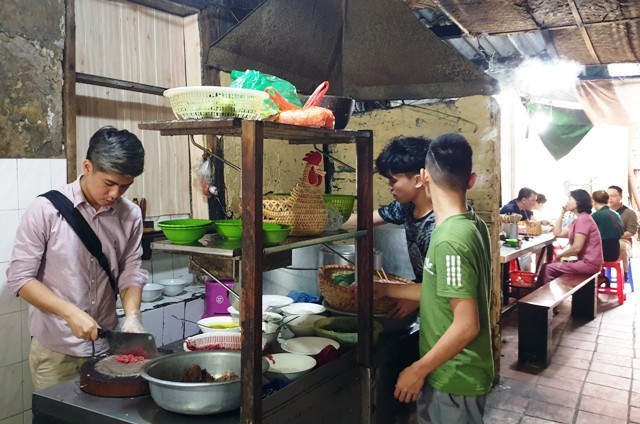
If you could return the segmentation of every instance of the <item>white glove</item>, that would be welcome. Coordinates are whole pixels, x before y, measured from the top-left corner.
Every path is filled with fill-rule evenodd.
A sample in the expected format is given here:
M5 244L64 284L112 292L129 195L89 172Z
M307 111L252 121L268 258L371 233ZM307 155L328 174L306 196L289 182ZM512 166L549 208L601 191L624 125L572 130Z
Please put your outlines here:
M145 333L144 329L141 322L141 311L137 310L125 315L124 321L122 325L122 331L130 333Z

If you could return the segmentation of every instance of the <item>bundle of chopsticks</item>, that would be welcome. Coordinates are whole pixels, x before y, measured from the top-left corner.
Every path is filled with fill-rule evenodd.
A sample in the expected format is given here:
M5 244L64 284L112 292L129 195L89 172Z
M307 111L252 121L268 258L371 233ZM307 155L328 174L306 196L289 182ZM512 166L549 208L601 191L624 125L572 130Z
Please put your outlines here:
M521 221L522 219L522 215L520 214L500 214L500 222L503 223L517 223Z
M390 281L386 273L382 267L378 268L380 269L376 269L376 273L380 279L385 281L388 282Z

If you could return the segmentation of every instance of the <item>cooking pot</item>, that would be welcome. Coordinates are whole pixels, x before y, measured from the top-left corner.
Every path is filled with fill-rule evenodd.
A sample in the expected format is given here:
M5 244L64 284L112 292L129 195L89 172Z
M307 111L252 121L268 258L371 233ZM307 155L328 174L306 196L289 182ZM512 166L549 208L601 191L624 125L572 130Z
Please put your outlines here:
M330 244L321 246L319 253L319 266L334 264L343 265L354 265L356 261L356 252L355 245L351 244ZM373 254L373 261L374 269L377 270L381 268L383 264L383 256L381 251L374 249Z
M318 106L326 108L333 112L335 119L335 123L334 128L339 130L346 128L347 125L355 107L355 100L348 97L324 95ZM303 104L304 104L310 96L304 95L300 95L299 97Z

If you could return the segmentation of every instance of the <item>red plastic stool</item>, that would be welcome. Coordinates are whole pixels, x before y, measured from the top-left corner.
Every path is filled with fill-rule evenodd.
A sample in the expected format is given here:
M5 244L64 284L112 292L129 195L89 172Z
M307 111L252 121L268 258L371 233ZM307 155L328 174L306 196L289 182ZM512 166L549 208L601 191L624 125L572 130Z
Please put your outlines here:
M611 261L603 263L602 267L605 272L605 275L608 275L611 283L615 282L615 291L617 295L618 299L618 304L621 305L624 303L626 297L624 293L624 274L623 274L621 261ZM612 289L609 287L598 287L598 292L601 293L612 294ZM611 272L612 268L616 272L616 276L615 281L611 276Z

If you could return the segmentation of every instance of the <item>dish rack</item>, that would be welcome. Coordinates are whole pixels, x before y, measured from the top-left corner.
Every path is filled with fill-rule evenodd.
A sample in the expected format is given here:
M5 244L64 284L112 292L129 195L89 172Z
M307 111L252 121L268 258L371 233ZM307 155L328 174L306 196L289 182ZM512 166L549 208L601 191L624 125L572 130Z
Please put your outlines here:
M268 99L267 93L255 90L214 86L193 86L172 88L165 91L164 96L168 98L175 116L179 119L223 119L227 118L260 119L264 110L264 100Z

